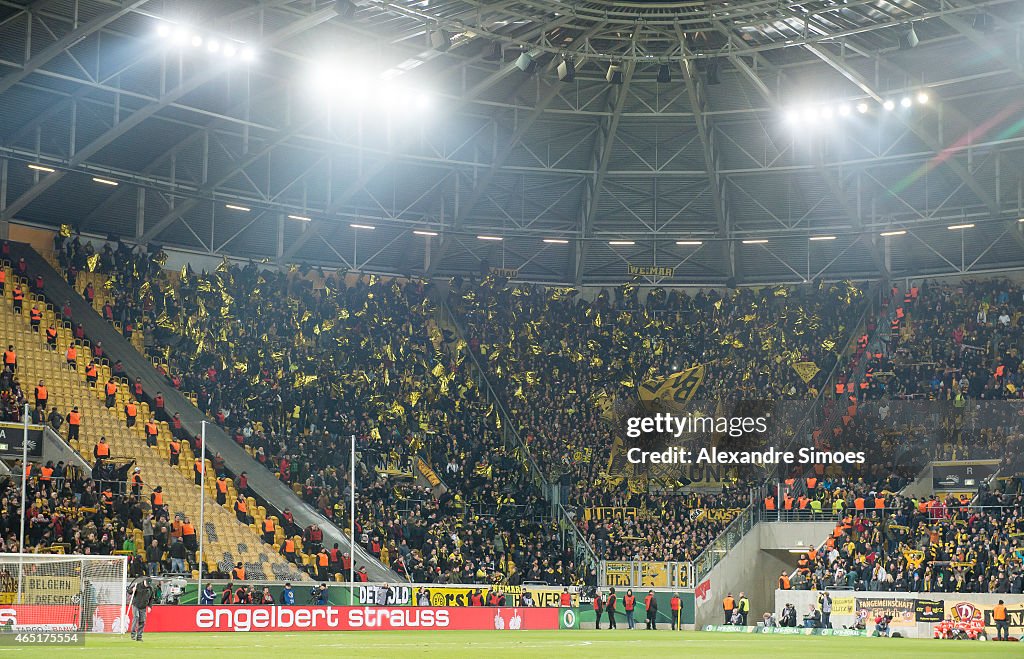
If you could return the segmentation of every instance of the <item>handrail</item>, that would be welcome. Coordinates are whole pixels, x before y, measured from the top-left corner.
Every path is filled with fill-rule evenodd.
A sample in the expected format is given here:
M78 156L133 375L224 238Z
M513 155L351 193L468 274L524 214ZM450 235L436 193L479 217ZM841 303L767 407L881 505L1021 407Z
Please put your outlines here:
M573 537L573 550L578 563L582 563L584 560L588 562L590 567L596 569L599 564L598 557L591 546L577 526L574 520L561 503L558 503L556 508L559 526L564 534L567 530ZM565 543L563 538L563 547Z
M695 578L695 582L700 581L715 567L725 553L738 543L741 538L760 521L760 513L757 501L757 495L751 492L755 500L722 531L693 561ZM824 396L828 386L822 387L785 445L779 450L787 450L814 420L824 403ZM865 303L856 323L853 325L843 353L847 352L856 333L856 329L862 327L872 306L873 291L869 290L869 294L865 296ZM842 359L837 359L824 382L831 383L842 363ZM777 478L779 474L778 464L772 473ZM874 283L872 289L879 285Z
M508 432L516 441L523 453L535 482L542 487L545 498L550 501L550 484L532 455L527 445L521 437L501 397L496 393L491 385L485 369L481 365L473 351L467 348L467 352L486 390L488 400L494 404L502 422L502 433ZM440 305L446 313L446 318L457 330L461 338L465 341L467 336L465 328L458 320L449 305L446 297Z

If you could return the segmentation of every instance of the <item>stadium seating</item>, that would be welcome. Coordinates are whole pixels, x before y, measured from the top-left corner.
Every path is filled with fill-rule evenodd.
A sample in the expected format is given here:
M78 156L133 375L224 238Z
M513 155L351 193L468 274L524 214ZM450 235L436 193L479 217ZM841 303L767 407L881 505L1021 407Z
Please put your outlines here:
M361 457L359 492L380 492L380 496L358 498L357 539L392 568L423 581L461 577L476 581L516 581L529 573L544 573L561 584L580 578L568 556L558 558L552 527L519 459L504 447L492 410L482 401L464 359L466 347L435 322L428 289L417 283L369 280L344 282L315 273L279 275L226 265L214 273L169 273L123 254L90 273L78 273L77 289L114 290L114 300L141 300L152 312L146 325L153 361L186 391L192 391L199 408L220 421L246 449L327 516L347 527L347 475L348 435L356 433ZM412 483L412 460L423 458L443 481L447 493L432 493ZM430 523L430 529L394 521L411 511ZM79 260L70 240L55 259L66 265ZM193 317L217 340L195 341L201 336ZM217 320L207 313L215 289Z
M880 591L991 593L1024 593L1024 544L1020 539L1024 526L1024 505L1020 496L993 493L981 495L975 502L950 496L916 500L889 494L884 511L848 511L837 524L834 531L806 565L797 570L791 582L798 589L850 589Z
M72 442L72 447L92 463L93 446L104 436L114 459L135 461L145 481L147 493L158 485L162 487L172 517L180 514L199 524L199 504L196 487L192 482L194 458L188 446L183 443L179 468L171 467L168 460L170 435L166 422L161 422L157 449L145 447L144 422L150 418L150 410L146 402L139 404L138 422L133 429L126 426L124 408L131 399L126 381L118 382L115 407L105 408L102 386L110 376L109 365L99 365L99 382L96 387L88 386L84 372L92 354L87 343L78 347L78 371L68 370L63 350L73 341L71 331L57 318L53 309L41 295L26 295L23 315L14 313L11 304L13 285L7 285L0 309L0 327L8 342L14 344L18 355L18 377L26 389L43 379L50 393L50 405L57 405L64 415L77 405L82 413L81 440ZM300 574L268 546L263 545L254 528L239 523L227 509L213 504L206 507L207 554L207 570L226 572L237 562L245 563L248 574L259 577L299 578ZM58 331L57 350L48 350L43 334L31 331L28 312L35 302L43 312L42 328L55 325ZM208 497L213 500L213 478L207 480ZM211 461L207 460L208 473L212 473ZM14 281L8 266L8 282ZM259 520L258 510L254 515Z
M711 370L696 394L696 399L809 399L818 394L840 351L850 340L864 297L859 288L845 284L818 287L746 289L721 297L715 292L695 294L657 289L641 304L635 286L623 286L610 293L604 289L592 300L584 299L579 291L508 284L491 276L481 282L458 285L450 299L452 308L465 327L471 348L479 354L494 387L501 393L537 461L552 478L567 472L574 483L569 502L580 508L592 505L596 492L609 491L619 494L619 500L652 498L630 490L628 482L606 472L612 441L595 401L602 391L631 387L641 380L703 363ZM687 495L665 494L656 498L659 515L641 517L631 529L581 527L598 546L601 559L631 556L640 551L656 561L695 556L722 526L713 520L689 521ZM791 365L812 362L818 371L805 382ZM735 505L729 495L708 498L709 505ZM612 536L609 542L594 536L595 532ZM667 534L662 524L669 524L676 532ZM615 535L632 539L616 543ZM681 547L678 541L680 534L688 540Z

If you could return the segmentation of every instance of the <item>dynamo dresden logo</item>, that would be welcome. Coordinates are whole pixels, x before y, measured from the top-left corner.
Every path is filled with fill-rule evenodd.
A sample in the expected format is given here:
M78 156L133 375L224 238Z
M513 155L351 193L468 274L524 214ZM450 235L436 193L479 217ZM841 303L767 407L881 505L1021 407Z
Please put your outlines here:
M951 607L952 617L959 622L964 622L973 620L976 618L980 618L980 613L975 605L967 602L961 602Z

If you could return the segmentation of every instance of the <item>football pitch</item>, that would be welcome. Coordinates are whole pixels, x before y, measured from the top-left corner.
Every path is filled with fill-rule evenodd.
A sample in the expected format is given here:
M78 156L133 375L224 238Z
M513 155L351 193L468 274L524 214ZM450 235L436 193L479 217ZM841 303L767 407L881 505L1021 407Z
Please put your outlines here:
M662 657L686 655L704 657L777 657L822 656L832 659L874 657L991 657L1024 656L1024 644L989 642L833 637L793 637L738 635L706 632L632 631L583 630L577 631L520 631L514 632L464 631L251 633L149 633L140 644L124 636L89 635L83 648L4 648L3 654L22 657L67 656L97 657L130 656L135 659L191 656L240 657L275 657L279 659L313 656L372 657L428 656L515 657Z

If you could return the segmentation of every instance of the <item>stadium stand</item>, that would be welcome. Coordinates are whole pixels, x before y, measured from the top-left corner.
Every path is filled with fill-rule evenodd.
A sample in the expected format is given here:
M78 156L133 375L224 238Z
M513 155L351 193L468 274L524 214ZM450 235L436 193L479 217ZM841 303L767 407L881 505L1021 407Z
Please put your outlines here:
M457 281L450 305L466 329L470 348L479 353L494 387L503 397L538 463L553 479L566 472L574 483L568 501L578 508L587 507L601 491L659 511L638 517L627 530L616 523L580 526L603 559L641 554L658 561L696 556L723 525L710 519L690 522L688 494L648 497L642 492L631 492L626 482L606 473L612 437L595 402L603 391L704 363L712 372L695 395L700 399L744 398L809 399L816 396L852 333L863 303L863 291L850 284L823 286L818 290L781 287L736 291L724 297L713 291L694 294L656 289L641 304L635 285L602 291L592 300L584 299L578 290L513 285L491 276L478 283ZM702 506L746 507L746 487L740 482L733 492L707 497ZM790 365L812 361L819 370L805 382Z
M153 327L151 355L168 376L168 384L192 393L199 409L216 419L246 450L328 518L348 527L348 435L356 433L360 457L358 490L375 494L357 499L357 540L385 565L420 581L517 582L526 576L542 574L552 582L569 583L582 577L569 555L562 556L539 492L528 480L520 462L505 447L464 361L466 346L437 324L428 288L419 283L371 279L348 281L319 273L272 274L251 264L243 269L226 264L213 273L167 273L142 253L101 251L96 273L77 273L77 290L113 290L112 297L92 299L104 315L138 327ZM90 258L89 247L73 240L60 243L59 262L73 271ZM411 478L416 460L423 458L448 491L437 496ZM399 523L399 510L418 512L419 523ZM215 304L222 317L207 313Z
M183 442L178 467L171 466L169 458L171 434L166 422L158 422L157 447L146 449L145 426L151 416L148 403L134 399L125 380L114 377L108 364L96 363L88 340L75 338L70 328L71 320L59 317L41 294L26 292L21 314L15 312L17 284L5 290L6 303L0 311L3 333L18 354L18 377L28 382L44 382L49 403L69 412L77 406L81 414L80 437L69 442L77 452L92 462L102 437L111 460L133 461L139 469L145 491L150 492L160 487L170 519L187 518L197 525L200 516L195 486L192 481L196 462L189 447ZM301 575L268 547L263 548L254 528L239 523L227 509L210 505L207 509L206 530L208 541L207 570L226 573L238 562L242 562L250 574L299 579ZM32 327L30 312L34 306L42 313L41 327L55 330L57 338L52 349L48 344L44 329L37 332ZM70 368L66 351L72 347L78 352L76 368ZM93 387L86 371L95 363L98 379ZM133 407L138 421L131 428L127 424L127 411ZM14 282L13 273L8 269L8 280ZM108 393L106 386L112 386L113 395ZM207 460L206 469L212 469L211 461Z
M811 556L804 555L792 581L793 589L849 589L883 591L989 593L1024 593L1024 544L1020 541L1024 528L1024 499L1020 496L996 492L983 495L973 503L967 498L933 496L917 501L897 495L884 496L885 508L881 510L848 510L821 548Z

